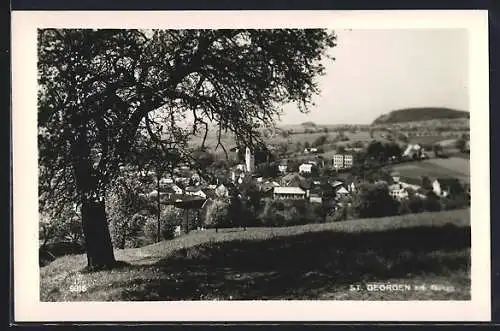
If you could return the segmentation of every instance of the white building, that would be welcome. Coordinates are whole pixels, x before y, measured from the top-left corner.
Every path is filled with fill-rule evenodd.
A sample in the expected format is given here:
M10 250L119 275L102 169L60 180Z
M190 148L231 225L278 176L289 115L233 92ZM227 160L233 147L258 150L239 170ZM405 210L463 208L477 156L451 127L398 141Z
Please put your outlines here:
M204 199L208 198L207 197L206 193L202 190L198 188L186 188L185 193L187 195L192 196L196 196L200 197Z
M299 173L311 173L313 165L309 163L304 163L299 166Z
M298 200L302 200L306 198L306 191L299 187L274 187L273 192L273 198L276 199L285 199Z
M336 191L337 196L344 197L342 196L347 196L349 193L349 191L343 186L342 186L336 190Z
M225 185L221 184L219 186L215 188L215 194L219 197L228 197L229 195L229 191Z
M183 190L177 185L174 184L169 187L174 191L175 194L180 195L183 193Z
M423 153L424 152L422 147L418 144L409 144L403 153L402 157L409 157L411 158L420 157L421 153Z
M316 194L311 194L309 198L309 202L314 203L322 203L322 197L320 195Z
M160 186L163 187L169 186L169 185L174 183L173 179L171 178L161 178L160 181Z
M278 171L281 173L286 173L287 169L287 164L281 164L279 165L278 166Z
M435 194L441 197L445 197L449 196L451 192L454 185L460 185L460 184L457 180L450 178L441 178L433 181L432 186L433 186L433 190Z
M349 154L335 154L333 157L333 164L334 168L338 169L351 168L353 167L354 161L353 155Z
M255 160L254 156L251 151L249 147L247 147L245 151L245 161L246 171L250 173L253 173L255 168Z
M318 151L318 149L316 148L310 147L312 148L306 148L304 149L304 153L317 153Z
M339 169L343 168L344 160L344 156L341 154L335 154L333 157L333 164L334 168Z
M396 183L394 184L393 184L388 187L389 191L389 194L395 199L399 201L406 199L407 199L409 194L408 193L407 189L400 183Z
M344 157L344 168L352 168L353 166L353 155L347 154L345 154Z

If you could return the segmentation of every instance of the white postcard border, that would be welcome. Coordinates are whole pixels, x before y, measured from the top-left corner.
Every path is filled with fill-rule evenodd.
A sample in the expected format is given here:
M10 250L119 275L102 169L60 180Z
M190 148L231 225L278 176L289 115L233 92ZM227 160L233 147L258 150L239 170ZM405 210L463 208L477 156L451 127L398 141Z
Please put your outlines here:
M291 11L165 12L159 11L129 12L12 11L12 88L14 252L14 308L16 321L284 321L490 321L490 291L489 120L489 103L487 11ZM442 301L371 302L367 301L294 301L148 302L79 302L41 303L39 298L38 235L37 119L37 105L36 28L60 28L92 27L99 28L228 28L327 27L335 29L458 29L467 29L469 33L470 64L469 68L471 128L472 256L472 298L469 302Z

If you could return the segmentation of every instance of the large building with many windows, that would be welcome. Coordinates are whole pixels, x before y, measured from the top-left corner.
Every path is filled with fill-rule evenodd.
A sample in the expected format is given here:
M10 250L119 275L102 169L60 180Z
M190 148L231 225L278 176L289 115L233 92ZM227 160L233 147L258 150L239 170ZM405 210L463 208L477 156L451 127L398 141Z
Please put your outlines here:
M349 154L335 154L333 157L333 167L336 169L340 169L349 168L353 167L354 161L353 155Z

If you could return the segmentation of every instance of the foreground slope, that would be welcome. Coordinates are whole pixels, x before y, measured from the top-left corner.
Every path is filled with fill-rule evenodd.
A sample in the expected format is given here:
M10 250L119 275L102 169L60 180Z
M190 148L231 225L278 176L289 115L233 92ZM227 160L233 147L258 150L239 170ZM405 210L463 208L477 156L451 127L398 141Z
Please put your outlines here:
M227 229L216 234L213 230L193 233L176 239L137 249L117 250L116 257L128 264L119 269L89 273L79 272L85 265L85 256L66 256L41 269L41 301L177 300L318 299L381 300L422 299L470 299L470 222L469 209L446 212L417 214L390 218L370 219L282 228ZM403 291L366 291L371 283L402 284L413 289ZM426 290L413 291L415 286L426 285ZM361 291L351 291L351 285L360 285Z

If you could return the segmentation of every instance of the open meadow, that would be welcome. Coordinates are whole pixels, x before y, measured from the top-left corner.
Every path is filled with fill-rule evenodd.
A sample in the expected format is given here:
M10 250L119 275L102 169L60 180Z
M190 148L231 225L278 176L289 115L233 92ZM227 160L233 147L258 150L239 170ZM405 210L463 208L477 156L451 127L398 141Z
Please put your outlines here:
M89 273L81 272L87 263L85 255L63 256L40 270L40 301L213 300L277 300L281 299L346 300L470 300L470 209L435 213L425 213L375 219L368 219L278 228L223 229L217 233L213 230L195 231L172 240L134 249L115 250L115 256L123 265L116 269ZM404 284L406 291L367 291L374 284ZM360 291L352 291L352 286L360 285ZM70 291L76 285L81 291Z
M464 182L468 183L470 180L470 163L469 159L458 157L451 157L447 158L434 158L420 161L403 163L392 166L390 170L399 172L401 176L412 178L421 178L422 176L426 176L430 178L447 178L452 177L457 178Z

